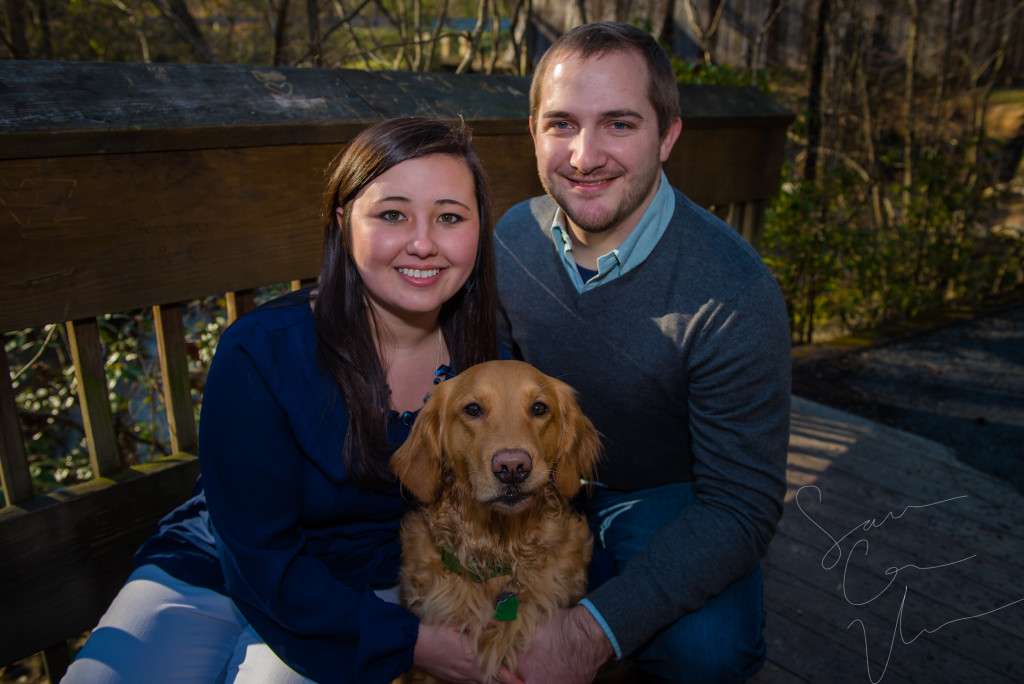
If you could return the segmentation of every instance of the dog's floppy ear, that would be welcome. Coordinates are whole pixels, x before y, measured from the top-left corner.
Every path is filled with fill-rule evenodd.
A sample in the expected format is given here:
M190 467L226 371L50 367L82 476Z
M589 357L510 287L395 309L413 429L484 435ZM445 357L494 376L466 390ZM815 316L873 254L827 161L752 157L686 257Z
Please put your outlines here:
M430 502L437 495L442 477L442 424L445 402L445 383L441 383L434 390L417 417L407 440L390 458L390 467L403 486L421 502Z
M602 453L599 435L592 423L582 412L576 400L575 390L567 384L556 380L555 389L561 409L561 435L556 467L555 484L559 492L569 500L576 495L582 486L581 480L592 480L596 475L597 465Z

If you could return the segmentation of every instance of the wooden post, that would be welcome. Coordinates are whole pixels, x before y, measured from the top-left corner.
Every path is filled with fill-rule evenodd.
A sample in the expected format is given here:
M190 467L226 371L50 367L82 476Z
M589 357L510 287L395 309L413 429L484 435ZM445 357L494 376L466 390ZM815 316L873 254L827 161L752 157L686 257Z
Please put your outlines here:
M162 378L163 394L172 450L176 453L183 452L196 453L198 443L188 366L182 308L181 304L153 306L153 313Z
M17 407L10 379L10 371L5 353L0 355L0 411L0 479L7 505L17 504L33 498L34 493L25 453Z
M254 291L250 289L233 292L227 292L226 299L227 319L229 325L245 314L251 311L255 308L254 295Z
M66 323L76 375L78 394L94 476L98 478L116 473L122 467L114 430L105 369L105 352L99 337L97 319L83 319Z
M749 201L733 203L730 206L726 220L736 231L756 249L759 245L763 227L766 201L762 200L753 200Z
M55 684L61 680L69 667L71 662L69 647L67 642L61 642L44 650L42 653L45 672L50 684Z

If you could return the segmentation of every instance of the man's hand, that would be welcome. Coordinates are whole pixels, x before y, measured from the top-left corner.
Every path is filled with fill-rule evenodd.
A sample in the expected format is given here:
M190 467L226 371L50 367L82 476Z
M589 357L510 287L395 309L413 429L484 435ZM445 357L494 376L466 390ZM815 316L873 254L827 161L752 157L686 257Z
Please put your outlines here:
M473 646L468 636L452 624L438 624L426 625L421 622L414 652L414 663L436 677L459 684L524 684L521 680L503 666L494 680L485 679L477 663Z
M531 649L519 658L519 674L527 684L586 684L593 680L601 666L614 652L610 642L597 622L588 610L581 605L559 612L548 622L538 627Z

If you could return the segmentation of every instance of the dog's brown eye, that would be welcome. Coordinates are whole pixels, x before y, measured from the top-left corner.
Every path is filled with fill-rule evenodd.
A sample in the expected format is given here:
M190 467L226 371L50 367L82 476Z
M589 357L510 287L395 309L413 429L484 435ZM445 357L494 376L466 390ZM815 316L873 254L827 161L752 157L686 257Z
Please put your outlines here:
M475 403L467 404L463 409L463 413L471 417L478 417L482 415L483 411L479 405Z
M532 407L532 413L535 417L539 417L545 415L549 412L548 406L541 402L535 402Z

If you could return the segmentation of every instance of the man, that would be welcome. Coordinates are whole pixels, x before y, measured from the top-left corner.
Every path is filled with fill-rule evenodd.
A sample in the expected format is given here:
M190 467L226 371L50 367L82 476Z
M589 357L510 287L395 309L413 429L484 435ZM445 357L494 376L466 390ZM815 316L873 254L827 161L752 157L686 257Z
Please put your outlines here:
M513 207L497 225L496 234L503 342L512 354L577 387L583 408L603 436L606 454L592 498L584 504L599 547L614 555L615 575L541 629L532 651L521 659L520 674L526 682L589 682L606 658L631 658L653 681L690 682L744 681L762 665L765 653L759 559L764 555L782 511L789 426L789 334L784 304L773 277L755 251L736 232L671 187L661 169L681 130L678 91L668 56L648 34L625 24L599 23L578 27L555 42L539 63L530 92L530 123L541 180L548 194Z

